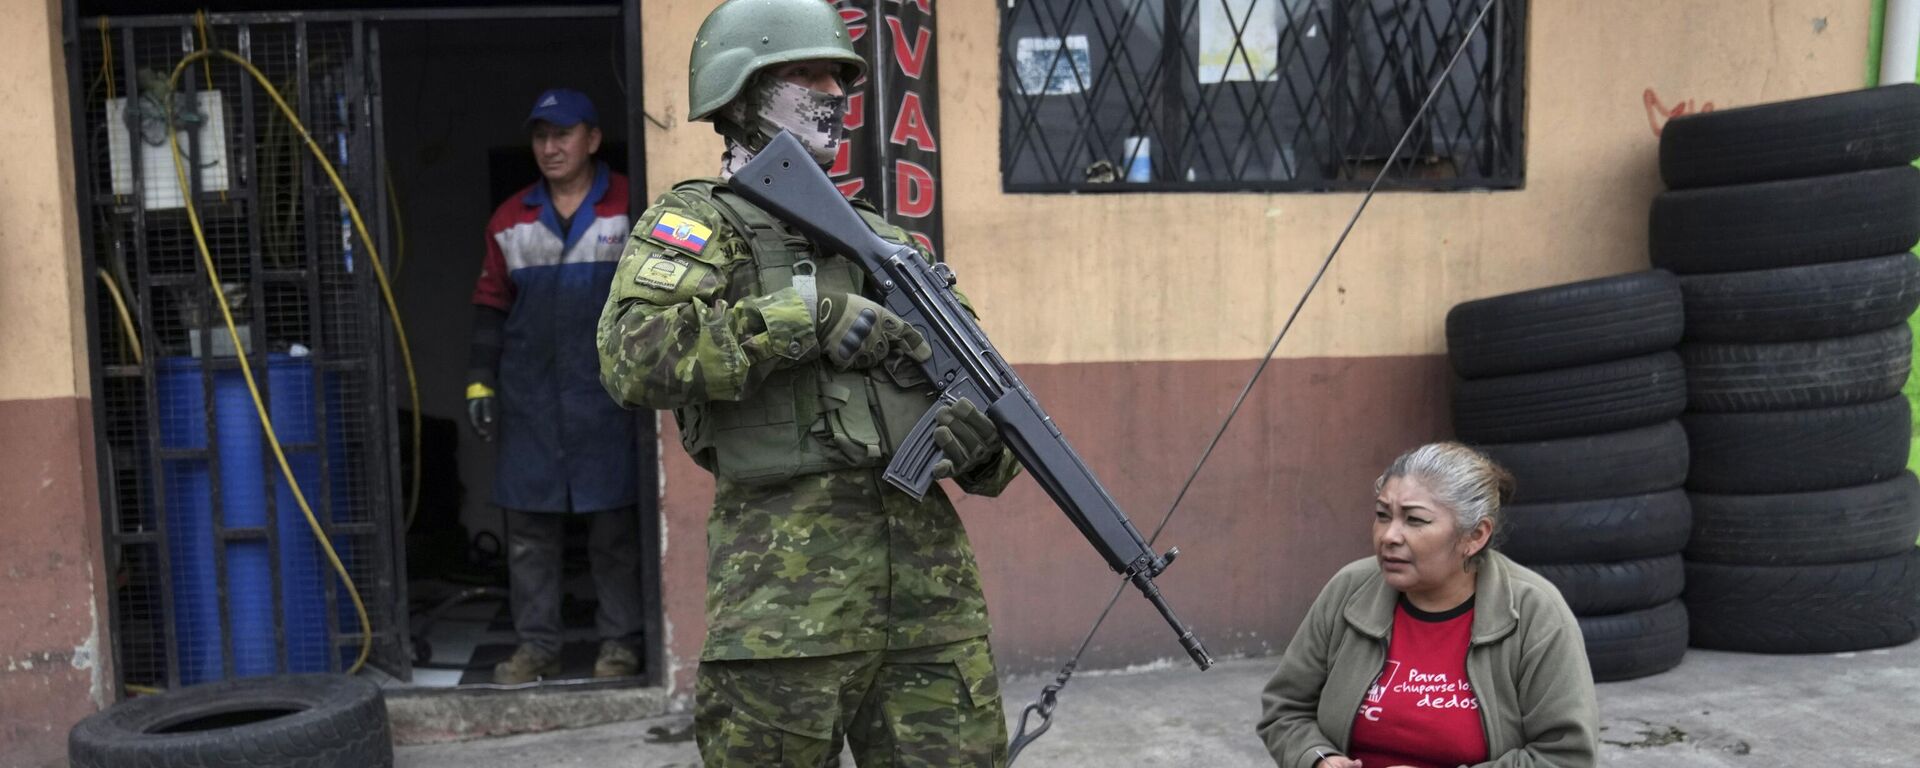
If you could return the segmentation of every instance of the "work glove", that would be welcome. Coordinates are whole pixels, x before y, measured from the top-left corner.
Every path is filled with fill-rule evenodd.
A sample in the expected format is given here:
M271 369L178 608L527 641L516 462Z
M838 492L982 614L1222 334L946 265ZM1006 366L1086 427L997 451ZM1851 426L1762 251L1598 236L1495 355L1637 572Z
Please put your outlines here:
M933 478L947 478L967 474L996 459L1003 449L1003 442L994 423L968 399L962 398L951 404L938 406L934 415L937 426L933 435L934 443L945 456L933 466Z
M838 370L873 368L895 353L908 356L918 363L931 357L931 347L919 331L888 309L858 294L829 293L819 296L817 314L817 328L822 352Z
M493 436L495 392L484 384L476 382L470 384L467 389L467 406L469 425L484 442L492 442Z

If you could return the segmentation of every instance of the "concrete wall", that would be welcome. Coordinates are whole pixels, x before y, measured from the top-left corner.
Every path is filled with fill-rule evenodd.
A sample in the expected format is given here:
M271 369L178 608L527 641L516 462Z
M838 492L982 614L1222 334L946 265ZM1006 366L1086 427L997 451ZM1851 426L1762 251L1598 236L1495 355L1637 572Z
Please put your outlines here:
M0 103L14 105L0 120L0 276L0 444L0 760L0 765L38 765L64 756L67 727L109 699L106 575L101 553L83 293L89 278L81 268L64 55L60 43L61 5L53 0L0 1Z
M1283 647L1312 597L1337 565L1366 554L1370 480L1398 451L1448 433L1443 318L1450 306L1466 299L1645 268L1646 210L1658 189L1655 127L1675 105L1728 107L1855 88L1863 82L1870 4L1856 0L1610 0L1604 3L1538 0L1529 3L1526 188L1501 193L1387 194L1375 201L1162 542L1180 546L1184 556L1162 581L1170 599L1218 654L1261 654ZM951 2L937 6L947 256L983 313L983 324L1143 530L1155 524L1354 206L1355 194L1195 194L1007 195L999 181L999 3ZM1023 479L1000 498L960 502L985 574L1002 666L1030 670L1061 661L1113 588L1100 563L1035 485ZM686 47L712 1L650 7L646 24L646 109L667 126L649 133L649 189L714 171L720 142L704 124L686 124ZM676 678L684 691L702 639L703 529L712 483L677 450L669 428L665 444L665 592ZM1144 601L1129 596L1093 645L1091 666L1121 666L1183 656ZM1169 221L1182 224L1179 243L1163 235Z

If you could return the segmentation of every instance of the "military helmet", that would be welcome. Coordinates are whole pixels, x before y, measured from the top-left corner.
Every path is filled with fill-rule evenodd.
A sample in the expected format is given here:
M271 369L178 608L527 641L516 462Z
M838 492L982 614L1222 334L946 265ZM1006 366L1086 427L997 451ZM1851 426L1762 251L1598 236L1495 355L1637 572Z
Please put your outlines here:
M754 73L768 66L811 60L835 61L853 70L848 79L855 80L867 69L864 61L854 50L849 33L833 5L822 0L727 0L709 14L698 31L690 56L690 120L706 120L738 95Z

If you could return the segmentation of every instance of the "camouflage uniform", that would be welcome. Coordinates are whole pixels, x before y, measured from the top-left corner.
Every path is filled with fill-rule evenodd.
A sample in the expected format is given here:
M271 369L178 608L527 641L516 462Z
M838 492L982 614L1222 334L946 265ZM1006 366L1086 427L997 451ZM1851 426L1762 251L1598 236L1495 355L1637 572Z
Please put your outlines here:
M783 276L769 276L754 250L785 248L812 262L823 283L862 279L858 266L838 255L822 254L799 234L737 223L744 202L706 181L689 182L661 196L639 220L623 253L597 333L603 384L624 405L674 410L686 448L718 481L708 528L707 631L698 682L697 734L708 765L817 765L846 737L862 765L997 765L1004 761L1005 726L987 639L988 620L977 568L962 524L938 483L918 502L883 480L888 443L848 446L861 431L837 420L862 413L858 388L825 364L807 304ZM790 412L804 462L757 473L729 452L713 423L727 413ZM931 391L911 361L896 360L853 376L867 384L872 413L885 403L932 405ZM1017 474L1018 462L1004 451L955 480L968 494L995 495ZM878 233L896 243L912 241L866 207L863 211ZM792 393L808 381L819 382L819 402Z

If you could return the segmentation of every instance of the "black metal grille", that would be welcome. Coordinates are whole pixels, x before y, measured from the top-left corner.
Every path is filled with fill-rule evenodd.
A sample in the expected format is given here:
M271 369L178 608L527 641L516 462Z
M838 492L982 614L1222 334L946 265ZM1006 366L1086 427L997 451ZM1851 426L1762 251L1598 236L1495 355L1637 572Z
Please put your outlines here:
M1008 0L1001 13L1002 177L1008 192L1129 191L1301 191L1362 189L1372 180L1485 2L1497 2L1381 186L1387 189L1517 188L1522 185L1525 0Z
M405 672L394 602L394 415L387 384L388 337L364 243L347 229L339 196L265 91L240 67L218 58L190 66L171 95L162 85L183 56L204 46L234 51L257 66L294 108L340 172L377 233L382 206L366 32L358 22L215 23L201 32L189 17L83 22L78 44L81 135L88 173L79 185L91 222L100 333L92 350L100 373L104 481L118 671L127 685L165 687L244 674L342 669L354 659L362 633L341 582L315 546L261 431L180 198L162 116L171 102L186 130L193 199L246 353L300 486L369 609L377 663Z

